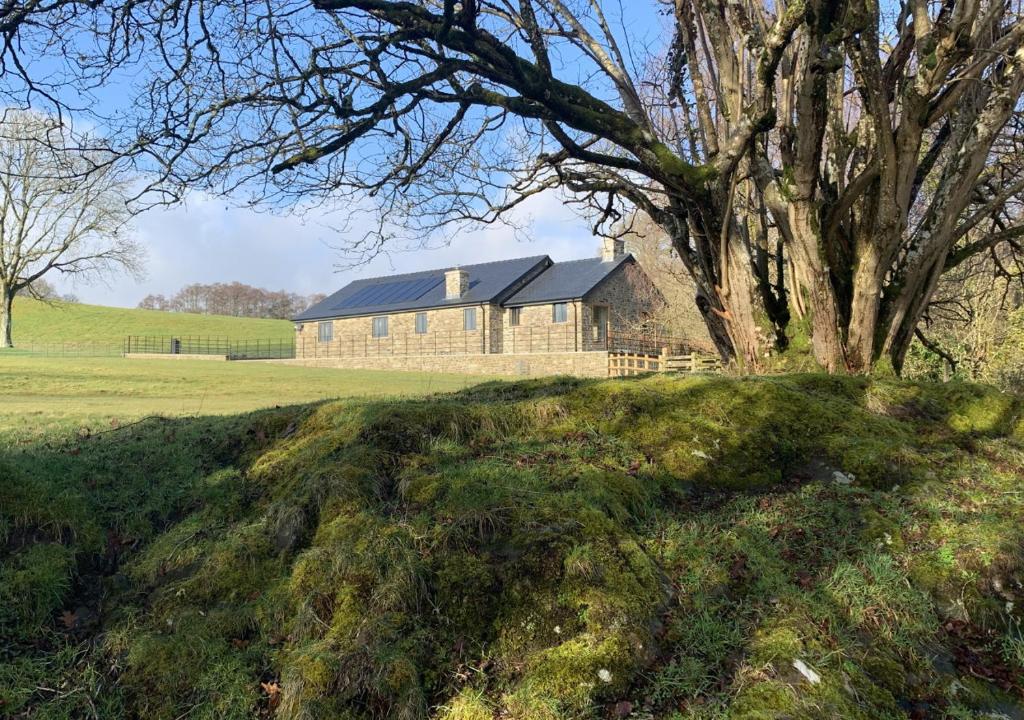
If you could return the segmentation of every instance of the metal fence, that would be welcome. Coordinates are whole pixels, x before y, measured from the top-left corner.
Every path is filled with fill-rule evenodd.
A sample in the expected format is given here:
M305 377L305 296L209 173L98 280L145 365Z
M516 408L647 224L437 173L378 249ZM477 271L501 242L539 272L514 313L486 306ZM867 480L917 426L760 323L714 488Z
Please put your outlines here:
M232 340L228 337L220 336L127 336L124 341L122 351L125 355L140 354L195 355L223 356L230 360L261 359L286 359L295 357L295 342L291 339Z
M480 354L487 352L486 336L482 330L468 331L436 331L428 333L394 333L379 338L368 334L348 334L334 337L331 341L320 341L315 338L301 338L296 347L296 358L354 358L429 355L457 355Z
M127 336L124 340L123 353L128 354L221 355L225 356L229 354L231 342L230 338L222 336Z
M103 341L74 341L72 342L42 342L16 343L15 347L0 349L0 357L120 357L123 352L123 344L119 342Z
M296 357L296 344L294 340L271 339L263 340L258 340L235 341L231 343L227 356L229 360L281 359L291 359Z

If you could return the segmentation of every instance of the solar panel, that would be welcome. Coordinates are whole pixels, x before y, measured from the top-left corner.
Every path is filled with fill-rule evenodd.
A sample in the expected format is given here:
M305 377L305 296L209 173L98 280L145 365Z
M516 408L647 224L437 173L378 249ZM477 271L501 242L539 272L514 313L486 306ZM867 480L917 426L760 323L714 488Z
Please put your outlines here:
M355 307L368 307L395 304L418 299L434 288L444 282L443 277L431 276L412 280L398 281L372 284L362 288L336 305L334 309L339 309Z

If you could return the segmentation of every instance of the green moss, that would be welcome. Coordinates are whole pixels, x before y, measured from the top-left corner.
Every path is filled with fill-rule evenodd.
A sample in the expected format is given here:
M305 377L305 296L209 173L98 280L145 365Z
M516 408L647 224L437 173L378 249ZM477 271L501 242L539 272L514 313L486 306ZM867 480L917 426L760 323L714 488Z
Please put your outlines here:
M463 690L449 703L442 707L438 715L438 720L493 720L493 711L482 692L467 690Z
M688 164L680 158L666 145L660 142L655 142L650 146L658 161L666 171L683 179L691 186L699 191L706 191L708 184L717 177L717 171L712 164L696 166Z
M668 377L602 382L558 379L496 384L431 401L341 402L226 421L181 423L172 439L160 423L144 429L134 464L174 461L174 473L149 473L138 485L104 474L104 463L123 456L114 441L81 455L4 455L14 481L3 487L2 592L39 599L28 614L5 620L46 634L44 651L14 637L16 663L0 663L4 703L37 713L58 707L33 691L47 668L86 700L115 709L111 715L249 717L275 709L280 717L596 718L611 715L622 700L640 717L903 717L898 699L982 707L988 700L957 697L930 658L954 645L942 619L962 616L999 630L992 657L1015 664L1019 642L996 587L1011 588L1024 567L1020 444L1012 438L1020 403L988 388L806 374L764 378ZM96 621L94 649L61 655L78 642L59 617L92 582L104 585L106 612ZM799 659L822 678L813 684L794 668ZM32 494L54 500L49 508L35 509ZM836 484L836 470L855 480Z
M800 637L794 629L787 627L776 627L771 629L763 628L756 631L749 648L749 661L756 666L776 663L781 667L788 667L801 652L803 645Z
M782 717L795 717L794 711L797 706L796 691L786 684L773 682L763 682L748 687L740 692L732 702L730 716L738 720L776 720Z

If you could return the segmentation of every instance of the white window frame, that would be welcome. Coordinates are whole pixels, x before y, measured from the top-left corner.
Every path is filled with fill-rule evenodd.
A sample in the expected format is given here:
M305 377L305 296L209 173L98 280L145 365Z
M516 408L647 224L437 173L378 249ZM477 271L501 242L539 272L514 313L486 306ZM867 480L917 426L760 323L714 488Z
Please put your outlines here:
M318 342L329 342L333 341L333 321L320 321L318 324Z
M569 314L568 311L568 302L557 302L552 304L552 324L560 324L567 323ZM559 311L560 307L564 312L564 316L562 319L558 319Z
M463 327L464 331L477 331L477 322L476 307L469 307L464 309Z
M521 319L522 307L513 307L509 309L509 326L513 327L517 327L521 325Z
M428 314L425 312L419 312L415 314L414 329L416 334L427 334L429 326Z
M388 316L377 316L372 318L371 329L372 337L378 339L388 337L389 329ZM383 334L379 330L378 323L383 320Z

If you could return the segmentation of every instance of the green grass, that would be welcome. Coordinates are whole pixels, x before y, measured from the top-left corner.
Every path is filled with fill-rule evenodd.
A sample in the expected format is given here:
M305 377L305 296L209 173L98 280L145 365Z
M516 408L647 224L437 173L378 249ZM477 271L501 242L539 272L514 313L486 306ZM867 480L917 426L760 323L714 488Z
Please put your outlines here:
M59 431L10 443L0 451L0 713L18 718L398 718L406 720L756 719L1019 717L1024 710L1022 612L1024 602L1024 430L1021 400L984 387L795 375L754 379L653 377L612 381L555 380L489 384L438 397L346 400L217 417L158 419L101 433Z
M15 301L13 315L13 338L15 344L70 342L120 343L127 335L154 336L209 336L228 337L233 340L291 340L294 336L293 326L289 321L180 313L79 304L47 303L19 296Z
M0 355L0 431L16 431L21 434L53 431L57 427L102 426L130 421L149 415L219 415L349 396L400 396L461 389L482 379L470 376L296 367L260 362L231 362L109 358L46 358Z

